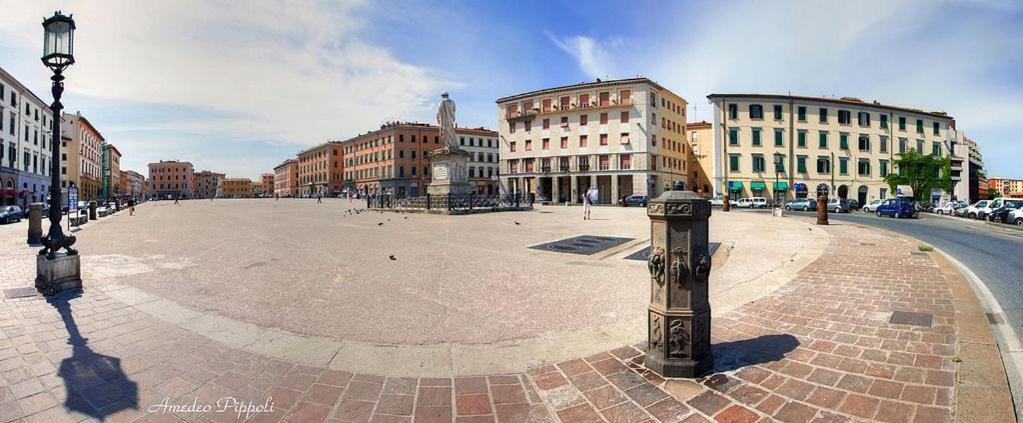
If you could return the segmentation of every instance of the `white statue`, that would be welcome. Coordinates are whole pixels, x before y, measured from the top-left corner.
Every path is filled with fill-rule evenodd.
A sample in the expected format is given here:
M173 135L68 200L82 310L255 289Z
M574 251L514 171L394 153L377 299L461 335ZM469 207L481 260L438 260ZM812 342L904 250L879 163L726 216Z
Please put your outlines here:
M456 107L454 101L450 99L448 93L446 92L441 94L441 100L438 105L437 118L438 125L440 128L440 134L445 144L445 148L451 150L458 150L459 148L455 131L456 125Z

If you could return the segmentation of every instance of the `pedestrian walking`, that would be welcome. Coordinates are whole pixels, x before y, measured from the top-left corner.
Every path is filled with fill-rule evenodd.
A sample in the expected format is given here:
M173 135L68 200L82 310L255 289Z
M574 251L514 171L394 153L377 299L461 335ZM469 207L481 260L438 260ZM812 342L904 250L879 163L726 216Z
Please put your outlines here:
M322 204L322 199L323 195L324 194L321 193L317 194L317 202L318 204Z
M173 205L180 205L179 202L179 198L176 196L175 196Z
M134 198L130 198L132 199L129 199L128 204L129 208L130 216L133 216L134 211L135 207L135 202Z
M591 220L591 210L592 204L596 201L597 197L597 190L591 187L585 192L583 196L584 216L584 220Z

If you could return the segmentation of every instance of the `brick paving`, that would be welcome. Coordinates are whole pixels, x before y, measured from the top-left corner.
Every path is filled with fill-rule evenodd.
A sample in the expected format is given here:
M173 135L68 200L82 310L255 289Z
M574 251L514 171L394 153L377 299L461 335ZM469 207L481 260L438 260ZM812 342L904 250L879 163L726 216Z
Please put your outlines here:
M642 345L624 347L586 357L532 368L521 373L449 378L400 378L307 366L234 349L144 313L97 290L45 300L37 298L0 300L0 421L185 421L490 422L658 422L858 421L941 422L954 419L957 341L955 314L949 285L930 255L917 252L915 245L885 234L845 225L828 227L833 239L825 254L778 291L713 320L715 370L711 375L695 380L665 380L642 368ZM216 412L225 397L260 405L272 398L272 413ZM890 324L888 318L896 310L933 314L932 327ZM160 403L183 407L168 412Z

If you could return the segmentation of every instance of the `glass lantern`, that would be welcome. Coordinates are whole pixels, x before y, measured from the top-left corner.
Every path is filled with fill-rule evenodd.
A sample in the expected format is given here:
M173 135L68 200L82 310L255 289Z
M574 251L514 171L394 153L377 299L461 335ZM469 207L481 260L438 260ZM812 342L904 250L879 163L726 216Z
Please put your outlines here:
M71 16L66 16L57 11L52 17L45 19L43 23L44 31L44 54L42 58L43 63L48 67L56 71L61 70L74 63L73 50L73 41L75 24Z

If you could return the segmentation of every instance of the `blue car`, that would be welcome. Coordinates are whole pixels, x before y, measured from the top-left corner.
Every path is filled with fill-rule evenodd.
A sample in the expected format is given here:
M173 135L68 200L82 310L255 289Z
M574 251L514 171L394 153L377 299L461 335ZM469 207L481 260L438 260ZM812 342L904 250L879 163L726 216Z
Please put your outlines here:
M878 217L885 216L890 216L894 218L918 218L918 213L915 202L911 199L907 198L893 198L884 200L876 208L876 214Z

